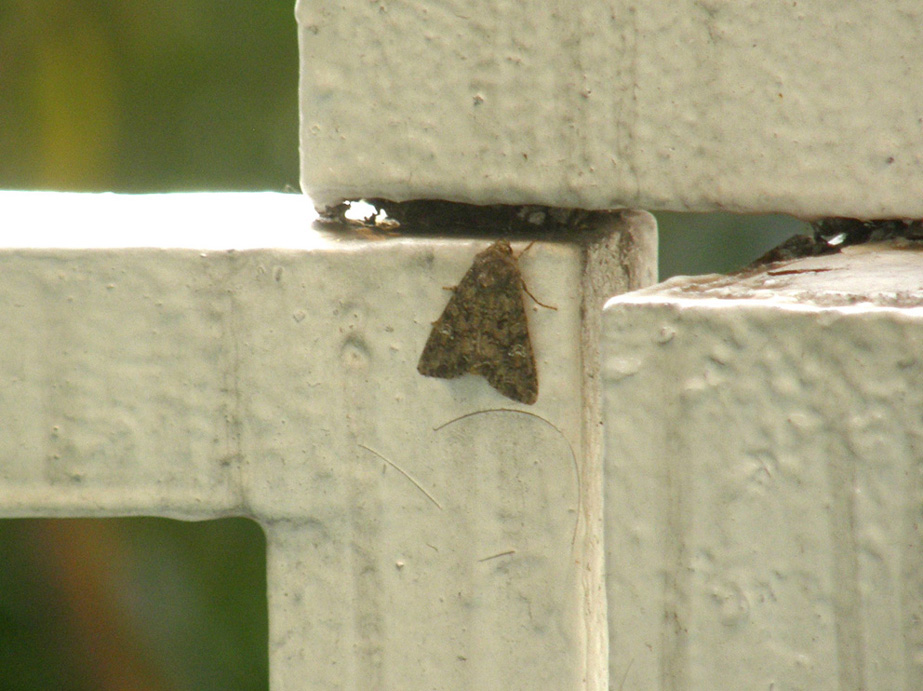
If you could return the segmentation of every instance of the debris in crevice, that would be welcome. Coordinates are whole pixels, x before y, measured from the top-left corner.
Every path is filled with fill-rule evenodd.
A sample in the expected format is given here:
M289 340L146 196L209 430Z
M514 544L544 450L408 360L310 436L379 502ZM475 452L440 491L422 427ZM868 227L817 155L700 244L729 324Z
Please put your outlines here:
M373 198L356 201L346 201L325 209L319 218L321 224L344 224L411 234L443 236L447 235L484 236L502 236L532 235L543 232L577 231L588 228L592 216L603 212L533 205L478 205L436 200L421 200L401 202Z
M923 219L898 219L864 220L838 217L829 217L816 220L812 224L815 240L826 242L830 246L838 247L899 238L914 240L923 240Z
M897 239L905 239L911 241L923 241L923 219L896 219L864 220L840 217L826 217L810 222L814 235L795 235L770 250L745 267L734 273L748 273L771 264L809 257L836 253L846 246Z

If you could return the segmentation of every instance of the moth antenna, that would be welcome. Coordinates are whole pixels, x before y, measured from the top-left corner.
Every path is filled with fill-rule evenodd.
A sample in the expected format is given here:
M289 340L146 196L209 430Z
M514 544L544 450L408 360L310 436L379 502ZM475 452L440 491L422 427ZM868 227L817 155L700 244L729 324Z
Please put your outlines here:
M528 289L523 279L522 284L522 289L534 302L540 306L553 310L557 311L557 307L545 304L539 301Z
M522 289L536 304L545 308L557 311L557 307L545 304L539 301L528 289L524 280L521 279ZM521 250L516 258L517 260L535 244L534 240Z

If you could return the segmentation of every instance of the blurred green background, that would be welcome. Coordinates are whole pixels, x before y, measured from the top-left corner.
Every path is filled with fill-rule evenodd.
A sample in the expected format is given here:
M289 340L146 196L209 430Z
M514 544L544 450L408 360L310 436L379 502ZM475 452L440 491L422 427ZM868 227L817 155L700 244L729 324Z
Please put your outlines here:
M160 518L120 518L116 519L9 519L0 521L0 688L4 691L203 691L268 689L265 538L258 524L242 518L190 523Z
M184 190L290 190L298 188L297 44L292 0L0 0L0 189L47 189L84 191L153 192ZM0 520L0 687L3 691L62 690L254 690L267 688L267 635L264 537L257 524L241 518L191 524L152 517L99 520ZM698 215L656 212L661 232L661 276L735 270L806 225L784 216L743 217L730 214Z
M280 190L298 182L297 120L297 50L293 0L1 0L0 17L0 188L141 192L196 189L215 190Z

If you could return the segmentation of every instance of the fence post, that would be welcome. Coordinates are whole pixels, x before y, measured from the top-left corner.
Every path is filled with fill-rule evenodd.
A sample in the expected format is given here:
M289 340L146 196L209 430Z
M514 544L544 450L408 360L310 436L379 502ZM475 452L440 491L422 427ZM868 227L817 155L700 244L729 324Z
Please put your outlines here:
M605 315L606 536L611 678L629 688L672 689L762 688L861 689L917 689L923 685L921 658L921 545L923 371L919 356L923 343L923 262L918 249L906 243L846 247L842 253L769 265L742 275L683 278L611 300Z
M923 217L923 80L923 53L918 48L923 9L909 3L749 3L595 0L568 5L482 0L456 7L438 4L298 2L301 48L303 187L320 205L363 196L604 209L625 206L685 211L777 212L802 216ZM915 618L919 589L906 564L917 564L916 481L900 486L896 478L916 476L915 410L916 285L902 277L878 276L893 293L911 290L907 304L876 305L876 284L859 282L854 298L875 308L829 305L846 275L866 275L877 254L854 263L797 275L816 289L780 308L775 292L784 281L770 274L756 296L732 280L721 289L744 300L719 299L714 279L671 286L614 301L606 318L608 596L611 642L611 688L817 688L919 688ZM884 432L881 478L870 474L879 425ZM902 496L897 512L875 497L883 488ZM884 381L901 393L896 399L880 389Z

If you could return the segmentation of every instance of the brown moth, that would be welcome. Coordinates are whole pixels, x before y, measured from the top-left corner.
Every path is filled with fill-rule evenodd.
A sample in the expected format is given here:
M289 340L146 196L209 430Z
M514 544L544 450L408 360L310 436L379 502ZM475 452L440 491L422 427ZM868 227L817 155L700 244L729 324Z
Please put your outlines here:
M523 295L524 285L517 262L509 243L501 239L476 255L472 265L456 287L442 314L435 322L418 364L418 371L425 376L452 379L468 373L483 376L493 388L505 396L526 404L534 404L538 395L538 381L535 361L529 334Z

